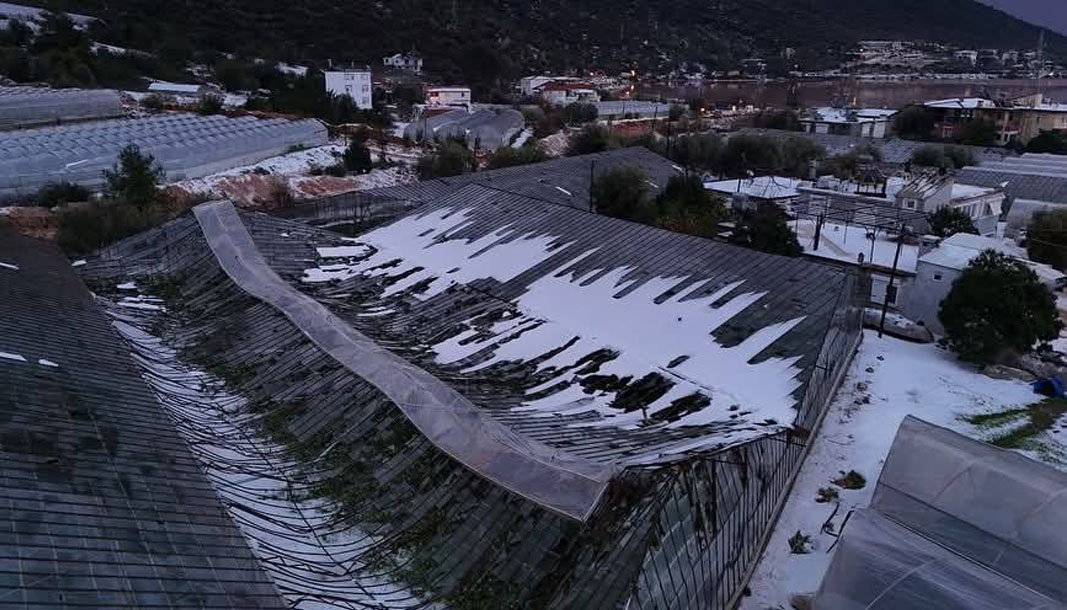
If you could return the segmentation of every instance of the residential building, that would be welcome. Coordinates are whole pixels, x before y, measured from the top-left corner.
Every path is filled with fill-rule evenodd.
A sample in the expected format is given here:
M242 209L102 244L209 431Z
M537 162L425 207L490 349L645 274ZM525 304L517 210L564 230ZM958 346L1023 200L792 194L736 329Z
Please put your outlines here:
M524 97L533 97L537 95L539 88L549 83L556 82L576 82L581 80L575 77L570 77L543 75L534 75L521 78L518 85L520 94Z
M979 52L975 50L959 50L954 52L954 58L958 61L974 65L977 63Z
M464 86L432 86L427 89L426 101L429 106L457 106L469 107L472 102L471 89Z
M391 56L384 57L382 61L384 67L401 70L417 74L421 74L423 66L423 59L412 52L398 53Z
M372 98L373 90L371 69L365 67L359 68L354 67L345 69L328 69L324 71L326 91L338 96L348 95L359 109L369 109L373 107Z
M971 121L978 120L988 121L997 127L997 144L1004 145L1014 140L1024 144L1044 131L1067 131L1067 105L1046 100L1041 93L1011 100L995 101L983 98L955 98L928 102L923 105L935 114L935 131L940 138L951 139L960 136L963 130Z
M844 135L871 138L884 138L891 134L892 128L892 118L898 111L890 109L859 109L823 107L808 110L802 113L799 119L804 132L814 134Z
M967 98L953 98L924 102L924 107L934 114L936 135L942 139L949 140L961 135L964 127L972 120L981 115L979 111L997 108L996 103L989 99L974 97Z
M978 255L985 250L995 250L1015 259L1033 270L1043 284L1052 291L1062 288L1067 278L1060 272L1048 265L1030 261L1024 249L1002 239L959 233L943 240L931 249L924 249L917 260L915 278L901 308L903 314L910 319L924 325L936 334L942 334L944 330L938 318L940 304L950 291L954 282Z
M915 211L930 215L947 206L969 216L981 235L995 235L1005 196L1003 189L982 187L957 183L953 174L945 172L921 174L909 182L895 194L896 205L908 211ZM924 233L928 228L923 222L916 222L913 228Z
M592 85L579 81L563 81L556 80L543 84L535 89L536 95L549 104L560 106L564 106L574 103L595 103L600 101L599 93Z

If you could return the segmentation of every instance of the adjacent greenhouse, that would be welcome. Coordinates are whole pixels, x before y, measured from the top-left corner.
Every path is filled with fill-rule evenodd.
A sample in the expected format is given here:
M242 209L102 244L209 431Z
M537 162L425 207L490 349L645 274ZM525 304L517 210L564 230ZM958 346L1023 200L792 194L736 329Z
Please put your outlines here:
M227 201L208 204L161 227L122 242L82 268L154 388L209 472L264 565L295 608L395 608L726 609L739 597L812 436L861 336L861 280L847 270L757 252L600 216L472 183L355 239L267 215L239 213Z
M259 119L252 117L201 116L186 114L171 114L139 119L123 119L0 133L0 196L11 197L33 193L46 183L66 181L94 188L103 184L102 171L111 167L123 147L133 144L160 161L170 181L202 176L262 160L283 153L292 146L317 146L327 143L326 128L316 120Z
M110 90L55 89L32 87L0 87L0 130L88 120L120 117L125 113L118 91Z

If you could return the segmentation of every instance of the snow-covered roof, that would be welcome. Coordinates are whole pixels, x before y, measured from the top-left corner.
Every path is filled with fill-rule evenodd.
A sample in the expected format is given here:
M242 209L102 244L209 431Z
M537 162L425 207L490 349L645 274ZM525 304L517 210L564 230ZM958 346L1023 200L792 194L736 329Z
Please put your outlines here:
M919 262L962 271L984 250L993 250L1014 258L1035 272L1041 281L1052 286L1065 278L1064 274L1046 264L1030 261L1025 250L1008 240L961 233L957 233L942 241L938 246L920 257Z
M967 109L988 108L995 107L996 104L991 100L983 98L969 97L971 98L951 98L939 100L929 101L924 104L926 107L944 109Z
M469 92L471 91L470 87L462 86L432 86L427 89L428 93L455 92Z
M887 269L892 268L898 244L892 236L880 231L874 236L872 256L872 240L868 239L868 231L862 227L828 222L824 224L820 233L819 248L815 249L816 220L802 218L788 222L790 227L794 228L800 243L808 255L859 265L861 254L864 264L871 264ZM916 269L919 251L919 246L903 243L897 263L898 271L913 273Z
M802 120L826 123L845 124L886 121L899 111L892 109L879 109L875 108L867 109L839 108L829 107L814 108L803 116Z
M704 183L705 188L728 196L741 191L754 199L775 200L792 198L798 195L796 187L806 182L794 178L771 176L761 176L755 178L709 182Z
M964 184L954 183L952 187L952 191L951 196L953 200L958 200L969 199L997 194L1000 190L996 188L991 188Z
M157 81L150 84L148 90L152 92L180 93L189 94L196 94L201 91L202 85L198 84L174 83L161 81Z

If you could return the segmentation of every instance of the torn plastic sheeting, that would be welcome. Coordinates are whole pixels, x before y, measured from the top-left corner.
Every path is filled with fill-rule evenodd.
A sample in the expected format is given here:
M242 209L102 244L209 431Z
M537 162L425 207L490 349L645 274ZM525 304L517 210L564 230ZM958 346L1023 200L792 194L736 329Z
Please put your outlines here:
M224 271L244 291L278 309L313 342L352 372L369 382L394 402L423 435L440 449L478 474L513 492L569 517L584 521L591 515L614 472L614 468L579 458L520 435L496 421L443 382L382 347L338 318L314 299L297 291L277 276L260 254L232 204L226 200L199 205L193 210L208 243Z

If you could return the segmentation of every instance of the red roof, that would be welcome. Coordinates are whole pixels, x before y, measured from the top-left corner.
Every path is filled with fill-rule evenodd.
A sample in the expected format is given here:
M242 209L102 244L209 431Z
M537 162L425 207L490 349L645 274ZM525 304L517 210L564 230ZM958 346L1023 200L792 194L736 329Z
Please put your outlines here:
M569 82L561 81L552 81L538 88L539 91L560 91L583 90L591 90L595 87L586 83Z

